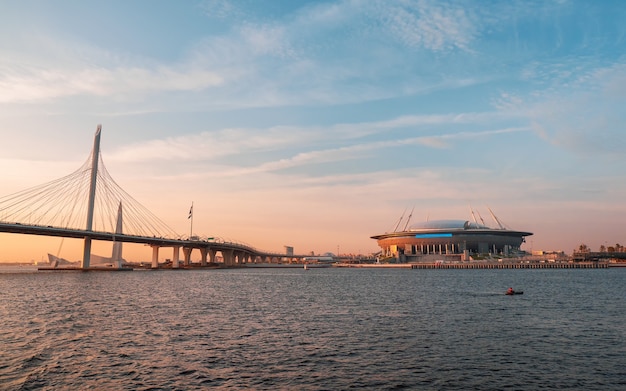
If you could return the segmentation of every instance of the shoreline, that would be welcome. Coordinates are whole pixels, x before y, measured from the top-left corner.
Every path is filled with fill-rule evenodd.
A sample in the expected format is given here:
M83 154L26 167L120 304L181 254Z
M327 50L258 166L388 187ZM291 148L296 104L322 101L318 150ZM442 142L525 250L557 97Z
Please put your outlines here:
M305 268L303 264L286 264L254 263L226 266L213 264L205 267L197 265L189 266L183 266L179 268L161 267L155 269L143 267L132 267L128 266L123 268L103 267L92 267L85 269L78 267L57 267L4 263L0 263L0 271L8 272L53 271L59 272L68 271L81 271L85 272L94 271L105 271L162 270L194 270L217 269L264 269L271 268L278 269L319 269L334 268L389 269L515 269L615 269L626 268L626 262L585 262L539 263L504 263L482 262L448 263L347 263L321 264L307 264Z
M607 262L587 262L565 263L501 263L469 262L467 263L418 263L396 264L352 264L348 263L340 264L335 264L334 267L353 268L393 268L416 269L601 269L626 267L626 263L614 264Z

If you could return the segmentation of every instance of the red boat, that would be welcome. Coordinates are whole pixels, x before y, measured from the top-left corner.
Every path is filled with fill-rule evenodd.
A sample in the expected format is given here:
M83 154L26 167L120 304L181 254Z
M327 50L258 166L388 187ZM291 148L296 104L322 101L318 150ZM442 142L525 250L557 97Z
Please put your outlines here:
M504 294L509 295L519 295L523 294L523 291L508 291Z

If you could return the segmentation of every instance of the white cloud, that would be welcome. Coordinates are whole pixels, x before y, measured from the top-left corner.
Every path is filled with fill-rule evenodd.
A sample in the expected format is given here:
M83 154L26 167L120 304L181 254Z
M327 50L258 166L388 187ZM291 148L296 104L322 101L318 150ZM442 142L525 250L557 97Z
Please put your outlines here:
M458 49L468 50L471 42L475 37L476 30L467 13L463 8L441 2L424 1L392 3L385 1L377 5L376 10L386 29L396 38L409 47L421 47L436 51Z
M327 127L288 127L280 126L263 129L247 128L229 129L148 141L127 146L107 154L107 160L113 162L145 162L151 165L173 161L186 166L187 175L207 178L248 176L260 173L358 159L370 159L381 151L411 145L437 149L453 147L454 142L518 132L530 131L528 127L467 131L440 131L414 129L412 137L401 136L389 137L388 132L395 129L414 128L424 124L443 126L460 123L483 126L489 118L501 118L501 113L468 113L454 115L432 116L405 116L386 121L352 124L339 124ZM190 168L189 163L194 162L204 162L200 167ZM204 164L211 165L211 170L203 170ZM236 156L248 157L243 160L230 158ZM384 139L379 139L378 134L384 135ZM329 139L334 141L329 148Z
M399 44L413 48L420 48L437 51L456 48L468 49L470 42L475 38L476 28L470 16L464 9L453 4L427 0L413 1L357 0L345 0L334 3L322 3L306 8L300 12L291 27L294 32L305 26L307 33L315 31L320 35L332 31L349 30L359 38L385 36Z
M108 154L108 160L113 160L130 162L135 161L174 160L212 160L226 156L244 154L255 152L281 149L320 139L319 128L302 128L282 126L278 126L265 129L228 128L213 132L203 132L199 134L194 134L147 141L124 146L119 149Z
M574 82L561 89L549 88L544 92L536 93L535 98L522 106L538 134L557 145L584 154L607 153L624 156L626 151L622 146L623 127L626 122L626 114L623 109L626 105L626 64L616 64L610 67L599 68L574 74Z
M301 8L295 15L288 15L283 19L249 21L236 20L230 31L217 36L195 37L197 41L188 43L194 48L187 56L167 63L131 53L111 53L105 48L91 47L83 42L51 37L35 37L29 46L31 51L27 60L21 53L7 52L0 61L0 102L33 102L73 96L111 97L118 99L153 97L155 93L174 91L193 92L204 91L206 100L214 105L265 106L318 102L330 103L369 100L416 92L414 86L427 89L433 83L373 83L390 67L410 61L403 47L433 51L462 48L466 51L475 34L470 18L461 8L429 1L389 3L385 1L365 1L347 0L331 4L323 3ZM238 8L226 1L209 1L200 6L210 15L222 18L238 15ZM377 50L384 50L393 55L371 59ZM454 83L447 85L435 80L437 88L454 88ZM404 74L403 77L422 79L414 75ZM394 63L385 64L383 57ZM192 95L182 101L196 99ZM142 105L150 105L150 99ZM150 109L134 108L140 111Z
M220 19L224 19L241 15L241 9L235 6L231 1L227 0L203 0L199 5L201 9L205 12L207 16L214 18Z
M246 25L241 28L240 32L243 46L254 56L274 55L282 58L291 57L296 53L291 47L291 44L287 38L285 28L281 26L272 26L268 25L254 26Z
M0 74L0 88L3 92L0 96L0 103L36 101L67 96L83 95L104 96L122 96L126 94L142 94L158 91L193 91L219 85L223 82L222 77L213 72L201 69L177 69L166 67L158 67L153 69L137 68L120 68L112 69L84 67L80 69L49 68L32 68L22 71L15 69Z

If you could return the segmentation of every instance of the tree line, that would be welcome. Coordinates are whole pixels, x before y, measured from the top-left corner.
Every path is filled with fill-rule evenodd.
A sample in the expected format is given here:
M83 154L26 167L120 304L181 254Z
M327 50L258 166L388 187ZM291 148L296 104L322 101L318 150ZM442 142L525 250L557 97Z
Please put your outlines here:
M626 252L626 247L619 244L620 243L615 243L617 244L609 246L602 245L600 246L599 251L600 252L610 252L608 253L617 252ZM586 253L593 252L590 247L585 244L581 244L578 248L578 252L582 253Z

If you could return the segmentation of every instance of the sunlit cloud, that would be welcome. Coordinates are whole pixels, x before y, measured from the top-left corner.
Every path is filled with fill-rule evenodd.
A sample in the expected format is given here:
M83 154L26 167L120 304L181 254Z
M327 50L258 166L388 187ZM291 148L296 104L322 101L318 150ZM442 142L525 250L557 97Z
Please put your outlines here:
M238 169L239 174L292 167L314 162L318 163L352 159L353 154L385 148L390 148L407 145L419 145L432 148L448 148L455 139L468 139L530 130L528 127L469 132L465 131L440 133L433 134L431 129L427 134L414 137L365 142L358 141L364 137L380 134L399 128L415 128L416 133L427 132L418 128L422 125L480 124L508 117L499 111L492 113L471 113L444 115L404 116L390 120L367 123L347 124L338 124L325 127L307 127L277 126L266 129L244 128L233 128L154 140L124 146L107 154L110 161L131 162L150 162L174 160L183 161L216 161L223 157L237 155L247 155L254 152L272 151L284 154L292 150L308 149L291 157L258 164L254 168ZM344 145L340 147L316 151L314 146L326 144L329 137ZM222 171L220 175L227 175Z

